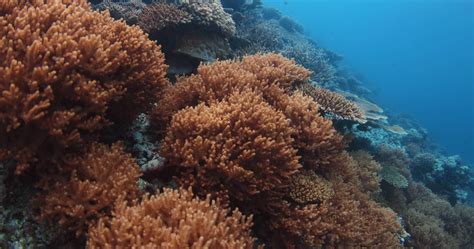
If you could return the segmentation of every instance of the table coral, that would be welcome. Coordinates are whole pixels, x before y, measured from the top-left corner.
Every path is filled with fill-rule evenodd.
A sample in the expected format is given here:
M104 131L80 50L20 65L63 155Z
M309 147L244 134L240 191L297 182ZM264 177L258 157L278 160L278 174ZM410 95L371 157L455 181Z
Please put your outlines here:
M147 39L146 35L137 27L131 27L120 21L115 21L106 13L93 12L85 0L73 1L38 1L9 1L17 4L2 4L0 11L0 72L0 160L15 159L18 163L17 172L21 172L28 167L29 163L36 161L47 155L50 159L63 154L63 150L70 147L79 147L90 137L115 120L123 122L131 121L139 112L145 111L150 107L155 96L168 82L165 77L167 67L164 63L164 57L157 45Z
M326 89L320 88L315 86L310 83L306 83L302 85L301 90L306 94L310 96L320 105L320 109L325 113L329 114L331 118L339 119L348 120L354 121L360 123L367 123L364 112L354 103L347 99L343 96L335 92L330 91Z
M253 249L255 240L249 232L252 225L252 218L243 216L238 210L230 211L222 208L208 196L205 200L194 198L190 190L181 189L177 190L165 189L163 193L145 199L136 206L128 207L124 204L119 205L114 213L114 217L101 219L96 226L90 229L87 248L166 248L174 249L185 248L221 248L225 249L238 248Z

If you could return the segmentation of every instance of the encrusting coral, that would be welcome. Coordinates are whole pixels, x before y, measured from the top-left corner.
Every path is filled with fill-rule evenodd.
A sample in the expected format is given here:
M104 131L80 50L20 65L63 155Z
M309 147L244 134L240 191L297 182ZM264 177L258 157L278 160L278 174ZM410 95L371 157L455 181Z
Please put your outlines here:
M293 141L292 137L293 131L284 115L265 103L261 96L251 91L240 93L234 93L226 100L206 106L202 104L192 108L187 108L174 115L161 149L161 155L166 158L167 164L175 170L176 180L180 186L192 187L196 194L204 196L210 193L214 196L220 198L225 204L229 203L247 211L258 212L273 212L276 203L268 200L275 200L282 199L291 177L301 166L298 162L297 152L292 146Z
M139 191L137 183L140 176L139 168L130 154L124 153L122 143L116 143L111 146L95 143L88 147L87 152L83 155L74 155L68 156L67 161L58 167L61 173L50 176L45 176L39 184L45 193L37 197L40 210L40 219L45 220L56 221L63 227L80 235L86 231L89 225L94 224L99 218L110 215L117 201L130 202L139 197Z
M361 123L367 123L364 112L354 103L347 99L343 96L339 94L326 89L314 86L310 83L306 83L301 85L301 90L306 94L312 97L320 106L320 110L325 113L329 114L331 118L347 120L355 121Z
M185 248L215 248L232 249L243 248L250 249L254 248L255 239L251 236L252 218L244 216L237 210L232 211L229 217L230 211L221 208L219 204L211 200L209 195L205 200L194 198L190 190L181 189L177 190L165 189L163 193L145 199L136 206L128 207L123 203L118 205L114 213L114 217L101 219L98 224L90 229L87 248L166 248L174 249Z
M17 172L20 173L28 167L29 163L37 161L44 155L50 158L63 154L62 150L72 147L80 147L90 137L115 120L123 122L131 121L139 112L146 112L151 105L155 96L168 82L165 77L167 67L159 46L147 39L146 35L137 27L129 27L122 21L115 21L106 13L93 12L85 0L72 1L64 0L52 1L10 1L1 5L0 14L0 78L0 160L17 160Z

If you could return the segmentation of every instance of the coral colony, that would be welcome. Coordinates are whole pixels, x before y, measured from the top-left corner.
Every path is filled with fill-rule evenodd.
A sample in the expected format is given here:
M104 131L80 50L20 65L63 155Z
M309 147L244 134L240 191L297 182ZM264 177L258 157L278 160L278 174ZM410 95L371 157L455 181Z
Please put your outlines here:
M0 248L442 248L474 248L474 209L468 205L474 174L459 158L444 156L431 144L425 131L410 120L387 116L382 109L368 99L370 92L356 77L336 66L341 56L320 47L304 35L303 27L277 10L263 7L259 1L164 1L0 0Z

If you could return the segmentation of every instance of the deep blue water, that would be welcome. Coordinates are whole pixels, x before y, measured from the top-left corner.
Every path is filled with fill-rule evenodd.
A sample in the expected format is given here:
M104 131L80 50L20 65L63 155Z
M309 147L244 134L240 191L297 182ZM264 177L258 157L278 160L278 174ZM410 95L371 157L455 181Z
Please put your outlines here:
M451 154L460 154L465 161L474 162L474 38L474 0L286 0L286 5L284 0L264 0L264 5L275 7L301 24L312 38L324 47L344 55L344 63L363 76L368 87L375 91L374 98L384 107L395 112L409 114L427 128L430 136Z

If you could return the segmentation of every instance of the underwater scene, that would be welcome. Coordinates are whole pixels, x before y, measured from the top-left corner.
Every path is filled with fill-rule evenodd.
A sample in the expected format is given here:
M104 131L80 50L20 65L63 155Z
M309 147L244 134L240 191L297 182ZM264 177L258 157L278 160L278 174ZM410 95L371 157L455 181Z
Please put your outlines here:
M474 249L474 0L88 0L0 0L0 248L138 248L253 249L358 248Z

